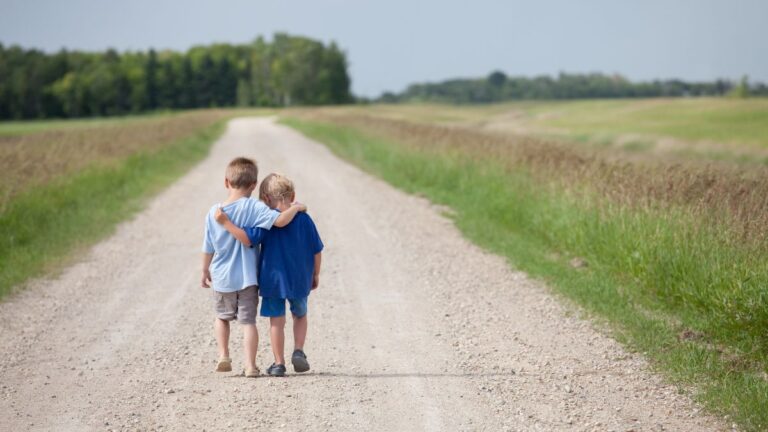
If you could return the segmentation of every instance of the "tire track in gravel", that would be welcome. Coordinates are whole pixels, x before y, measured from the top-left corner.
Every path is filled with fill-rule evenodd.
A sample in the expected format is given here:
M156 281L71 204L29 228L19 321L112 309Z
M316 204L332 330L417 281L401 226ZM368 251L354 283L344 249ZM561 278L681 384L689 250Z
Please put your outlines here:
M234 119L207 159L148 204L147 208L56 278L41 279L0 305L0 430L365 430L724 430L722 421L699 413L700 408L650 372L643 358L627 352L580 317L577 310L556 300L544 287L463 239L451 222L425 200L405 194L339 160L324 147L266 118ZM228 160L241 154L257 158L262 174L280 171L294 180L299 198L307 202L326 245L321 286L310 298L309 333L306 349L313 368L309 374L252 379L212 372L215 354L209 291L198 288L202 220L210 205L224 198L223 171ZM266 320L260 318L259 364L263 370L271 363ZM241 358L241 332L235 324L231 343L234 359Z

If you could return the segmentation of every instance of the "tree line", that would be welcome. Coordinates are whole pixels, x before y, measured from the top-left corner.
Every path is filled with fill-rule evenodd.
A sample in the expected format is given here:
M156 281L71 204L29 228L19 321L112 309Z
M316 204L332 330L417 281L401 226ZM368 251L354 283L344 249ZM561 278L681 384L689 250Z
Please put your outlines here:
M53 53L0 44L0 119L22 119L118 115L160 109L185 109L208 107L313 105L350 103L352 99L346 54L334 43L326 44L307 38L277 33L270 42L261 37L248 44L218 44L194 47L185 52L170 51L120 52L111 49L104 52L61 51Z
M634 83L619 75L561 73L556 77L544 76L532 77L511 77L498 70L484 78L468 79L455 79L434 83L412 84L400 93L385 92L376 101L388 103L409 102L476 103L488 103L515 100L550 99L670 97L693 96L716 96L733 95L741 97L752 95L768 96L768 86L761 83L750 85L745 77L739 82L724 80L696 83L679 80L661 80Z

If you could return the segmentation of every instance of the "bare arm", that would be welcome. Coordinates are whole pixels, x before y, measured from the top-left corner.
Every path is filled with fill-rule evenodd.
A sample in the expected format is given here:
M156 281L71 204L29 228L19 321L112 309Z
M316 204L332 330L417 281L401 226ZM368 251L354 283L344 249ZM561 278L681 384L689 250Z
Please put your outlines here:
M211 288L211 279L210 272L209 268L213 258L213 254L207 253L203 253L202 273L201 288Z
M275 220L274 225L276 227L283 227L289 224L294 218L298 212L302 211L306 211L306 206L298 202L294 202L287 210L281 212L279 217Z
M312 284L312 290L316 289L319 285L319 276L321 265L322 257L322 253L320 252L314 255L314 270Z
M251 242L246 233L243 229L233 224L226 214L219 207L215 213L214 217L217 223L221 224L229 233L244 245L248 247L252 246Z

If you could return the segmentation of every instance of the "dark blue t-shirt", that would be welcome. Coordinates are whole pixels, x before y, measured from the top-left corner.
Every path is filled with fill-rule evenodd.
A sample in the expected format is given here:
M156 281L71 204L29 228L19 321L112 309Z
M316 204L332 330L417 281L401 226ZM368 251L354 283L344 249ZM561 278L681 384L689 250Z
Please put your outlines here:
M314 256L323 250L323 245L314 223L309 215L304 212L299 212L287 226L281 228L273 227L269 230L256 227L244 228L253 246L261 244L261 251L258 264L258 277L260 296L267 298L275 298L290 299L306 297L310 293L314 268Z

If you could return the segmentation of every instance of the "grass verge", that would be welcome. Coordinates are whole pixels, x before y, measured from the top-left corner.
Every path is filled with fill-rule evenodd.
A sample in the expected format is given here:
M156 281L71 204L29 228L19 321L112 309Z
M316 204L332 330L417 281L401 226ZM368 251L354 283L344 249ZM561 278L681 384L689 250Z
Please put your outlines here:
M147 149L110 163L94 164L73 174L56 178L46 184L24 192L9 201L0 215L0 297L6 295L16 286L31 277L38 276L65 262L72 252L92 244L113 230L118 223L141 209L146 198L158 192L170 184L194 164L204 158L215 139L223 132L226 121L220 120L160 149Z
M768 255L764 247L741 245L728 239L728 230L713 224L705 224L683 209L631 208L617 205L588 192L572 194L553 184L544 184L522 168L512 170L492 160L459 152L429 151L425 145L417 148L362 129L291 118L282 122L327 145L333 152L411 193L417 193L455 210L455 222L465 235L483 247L509 258L516 267L547 282L554 290L580 303L586 310L610 323L614 338L647 355L658 369L684 388L692 388L695 395L710 411L737 421L745 430L764 430L768 425L768 382L767 378L768 334ZM584 259L589 265L576 267L568 264L574 256Z

